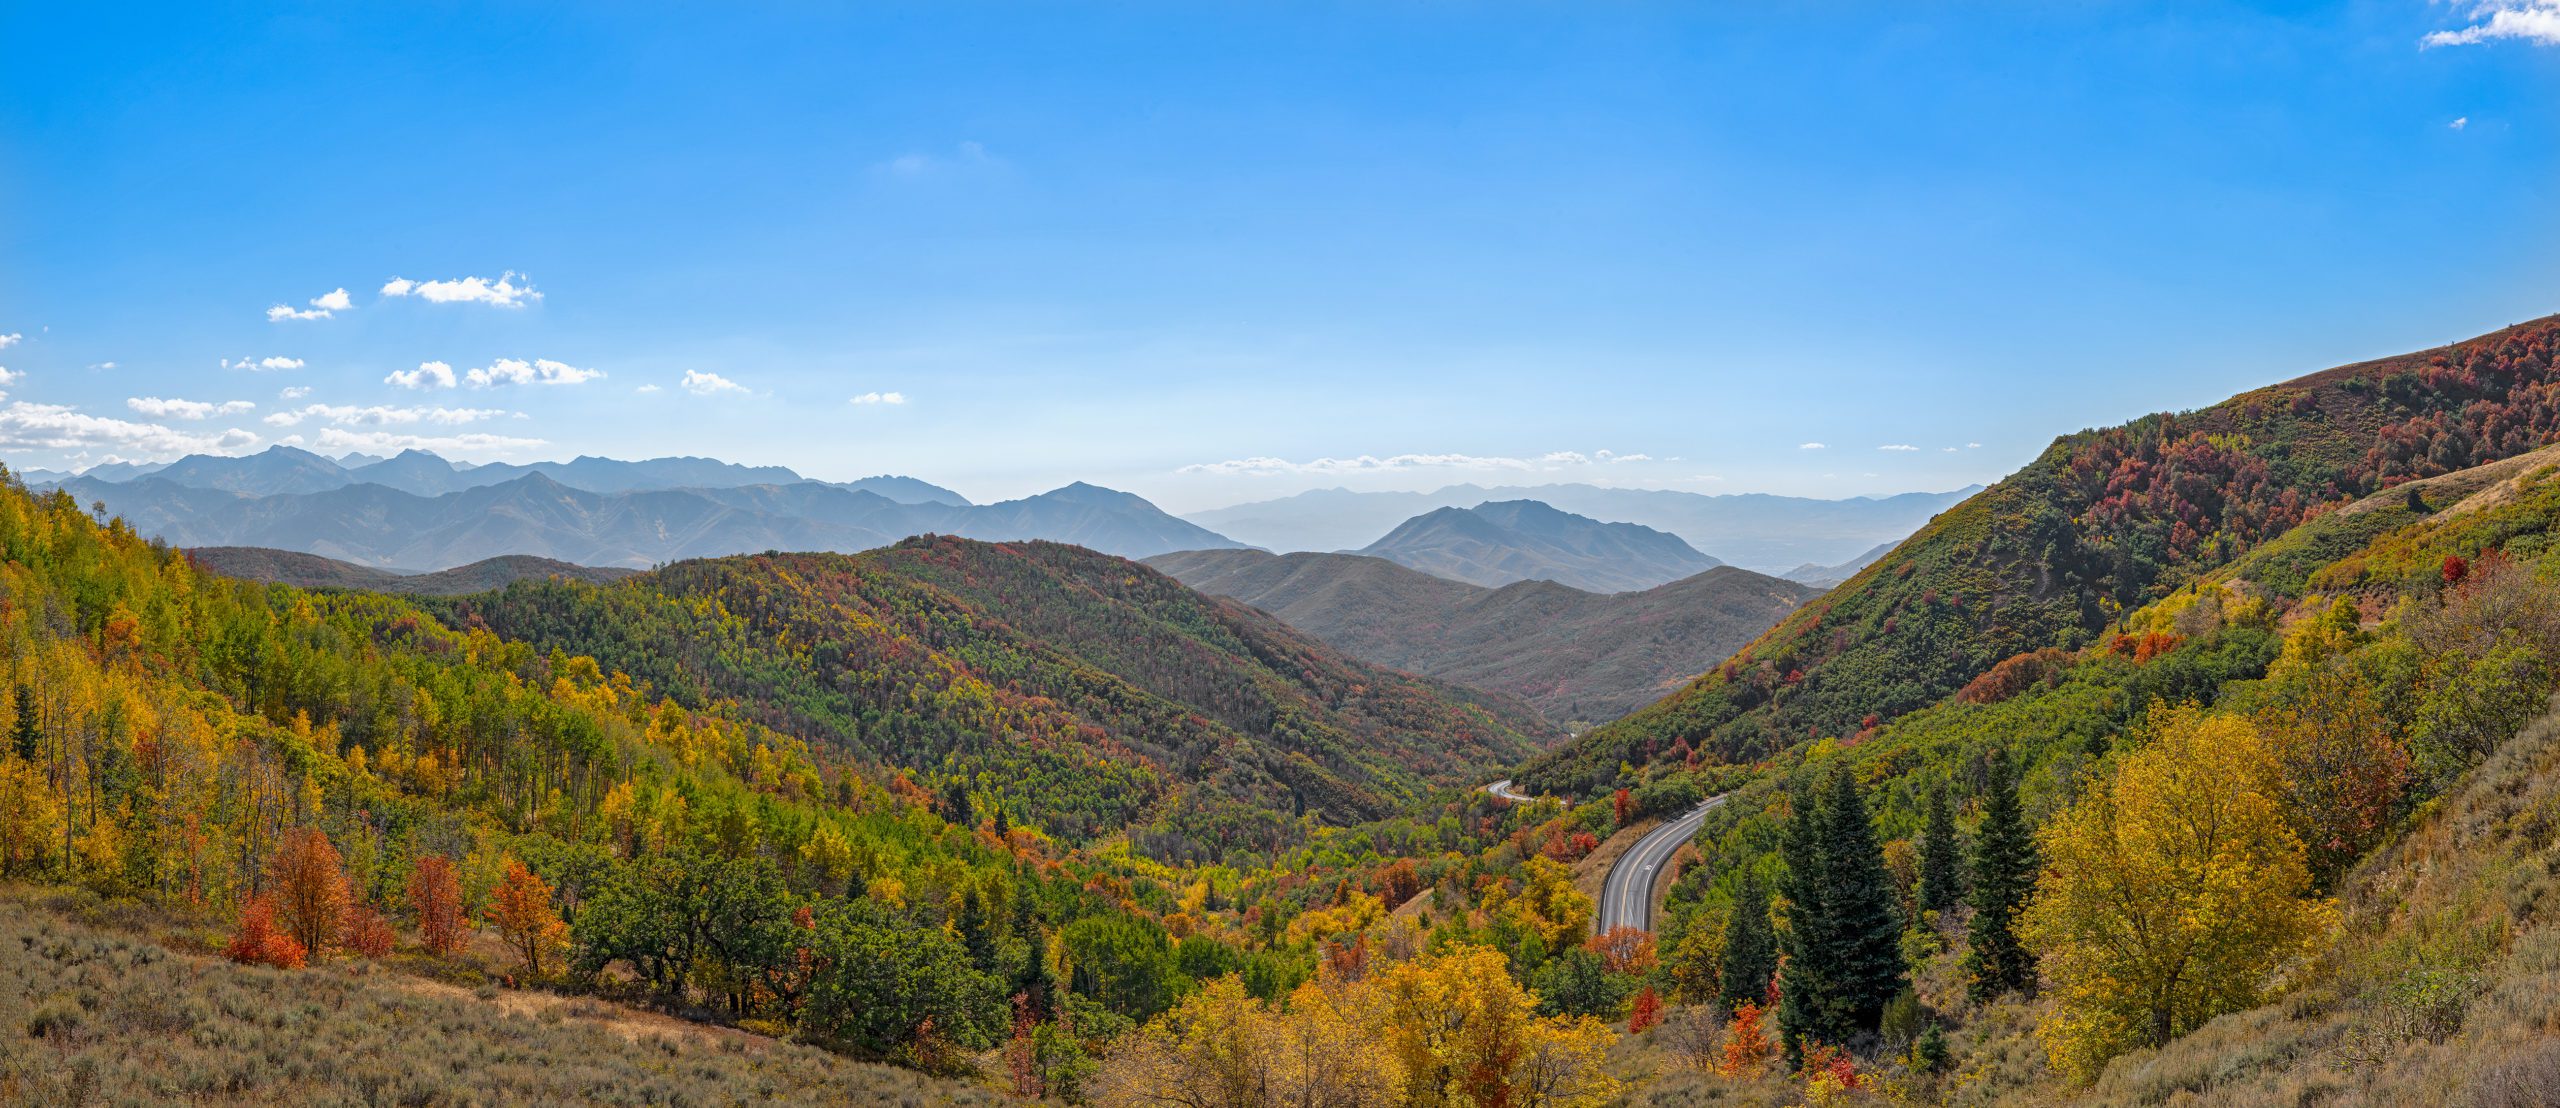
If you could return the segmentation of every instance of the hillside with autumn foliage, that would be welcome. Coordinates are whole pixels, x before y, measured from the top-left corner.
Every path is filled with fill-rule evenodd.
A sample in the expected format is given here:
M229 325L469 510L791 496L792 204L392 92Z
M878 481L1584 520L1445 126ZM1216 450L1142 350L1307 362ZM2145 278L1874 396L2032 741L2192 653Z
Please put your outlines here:
M2208 408L2064 436L2028 467L1943 513L1896 549L1677 693L1526 764L1516 776L1534 789L1585 794L1641 782L1667 764L1749 762L1816 738L1846 739L1952 694L2005 658L2047 647L2074 649L2097 639L2114 620L2333 507L2409 479L2447 473L2532 450L2560 429L2560 319L2546 318L2433 350L2341 367L2249 392Z
M1536 747L1545 725L1522 703L1356 662L1258 611L1197 593L1152 569L1073 546L925 537L864 555L780 554L687 562L623 583L529 582L451 605L451 619L546 649L589 655L694 707L721 703L806 743L966 794L976 807L1078 842L1127 831L1145 853L1163 860L1216 860L1242 850L1266 858L1302 838L1305 823L1346 825L1393 815L1431 789L1472 786Z

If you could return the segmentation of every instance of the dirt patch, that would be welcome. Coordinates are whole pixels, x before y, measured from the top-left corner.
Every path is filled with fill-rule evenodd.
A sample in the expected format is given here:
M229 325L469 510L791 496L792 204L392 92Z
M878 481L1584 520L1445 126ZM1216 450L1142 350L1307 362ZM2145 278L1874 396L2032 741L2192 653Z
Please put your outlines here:
M1647 833L1659 824L1659 820L1647 819L1621 829L1605 840L1593 851L1573 865L1574 887L1589 896L1597 903L1602 895L1608 873L1615 863Z

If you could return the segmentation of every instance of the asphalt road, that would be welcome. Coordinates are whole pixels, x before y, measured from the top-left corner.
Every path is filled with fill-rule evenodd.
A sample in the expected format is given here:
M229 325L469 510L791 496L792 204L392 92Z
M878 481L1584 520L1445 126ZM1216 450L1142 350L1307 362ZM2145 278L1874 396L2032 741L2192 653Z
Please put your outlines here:
M1712 797L1691 811L1652 829L1616 861L1605 878L1596 927L1603 932L1619 925L1649 930L1653 909L1652 892L1659 869L1667 864L1674 853L1694 836L1707 813L1722 803L1724 796Z
M1502 779L1484 786L1484 790L1498 799L1516 803L1532 802L1535 798L1519 792L1512 787L1512 779Z

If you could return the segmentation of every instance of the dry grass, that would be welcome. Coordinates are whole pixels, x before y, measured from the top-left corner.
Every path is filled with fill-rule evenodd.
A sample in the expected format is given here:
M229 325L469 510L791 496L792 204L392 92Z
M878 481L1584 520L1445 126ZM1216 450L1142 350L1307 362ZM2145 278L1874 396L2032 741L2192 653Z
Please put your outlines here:
M1004 1099L993 1092L738 1032L702 1028L596 1001L484 987L474 991L350 962L287 973L179 951L129 933L94 899L0 894L0 1105L235 1104L417 1105L542 1104L723 1105L764 1104L995 1105Z

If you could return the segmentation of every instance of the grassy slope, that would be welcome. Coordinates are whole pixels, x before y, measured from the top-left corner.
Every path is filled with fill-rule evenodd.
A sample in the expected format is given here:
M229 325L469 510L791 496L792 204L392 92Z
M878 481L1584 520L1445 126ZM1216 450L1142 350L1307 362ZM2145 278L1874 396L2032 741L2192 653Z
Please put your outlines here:
M1010 1102L994 1092L744 1033L695 1025L598 1001L490 988L473 992L359 962L286 973L173 949L113 924L142 917L89 897L0 891L0 1103L68 1106L94 1103L301 1104L994 1104Z
M2042 647L2085 645L2116 617L2280 535L2318 510L2398 480L2455 470L2537 448L2560 424L2552 351L2560 345L2560 319L2543 319L2444 348L2347 366L2249 392L2207 409L2063 437L2023 470L1951 509L1835 591L1802 609L1683 691L1529 762L1516 776L1543 791L1589 793L1626 780L1623 769L1691 751L1746 762L1810 738L1851 736L1870 725L1935 703L2004 658Z

